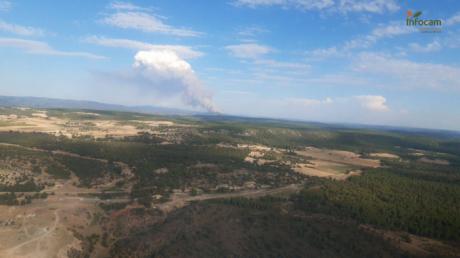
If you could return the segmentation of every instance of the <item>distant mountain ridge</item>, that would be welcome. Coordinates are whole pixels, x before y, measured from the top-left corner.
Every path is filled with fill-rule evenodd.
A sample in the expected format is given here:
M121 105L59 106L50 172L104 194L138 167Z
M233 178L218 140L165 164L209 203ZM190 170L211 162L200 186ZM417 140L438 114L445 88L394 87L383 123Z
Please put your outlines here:
M186 110L153 106L144 105L142 106L129 106L114 104L110 104L93 101L58 99L54 98L32 97L4 96L0 96L0 107L19 107L42 108L54 108L77 109L107 110L110 111L120 111L144 113L152 114L175 115L192 115L199 114L201 113Z

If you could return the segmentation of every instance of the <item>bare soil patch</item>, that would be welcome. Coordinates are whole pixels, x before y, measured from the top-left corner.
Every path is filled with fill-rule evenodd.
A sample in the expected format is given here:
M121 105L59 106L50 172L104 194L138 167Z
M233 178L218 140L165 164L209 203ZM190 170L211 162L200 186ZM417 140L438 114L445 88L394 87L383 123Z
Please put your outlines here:
M372 157L379 158L396 159L398 159L401 158L397 155L389 153L385 153L381 152L382 153L372 153L368 154Z
M380 166L380 160L362 158L359 154L348 151L324 149L321 149L313 147L308 147L301 151L296 151L296 154L305 158L306 162L291 163L291 168L297 172L309 176L323 177L338 180L344 180L352 176L356 176L361 174L363 168L376 168Z

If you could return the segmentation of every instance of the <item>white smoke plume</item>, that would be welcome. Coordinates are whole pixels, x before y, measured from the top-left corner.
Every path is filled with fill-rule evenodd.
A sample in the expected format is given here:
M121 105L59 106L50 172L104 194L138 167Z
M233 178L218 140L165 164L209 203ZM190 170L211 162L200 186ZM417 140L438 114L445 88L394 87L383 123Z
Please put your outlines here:
M134 56L135 61L133 66L135 71L146 80L148 87L152 87L154 89L169 92L177 92L181 94L185 103L192 106L203 108L210 112L218 112L217 107L213 104L212 95L205 89L193 70L190 64L181 58L174 52L170 50L149 50L147 51L140 51Z

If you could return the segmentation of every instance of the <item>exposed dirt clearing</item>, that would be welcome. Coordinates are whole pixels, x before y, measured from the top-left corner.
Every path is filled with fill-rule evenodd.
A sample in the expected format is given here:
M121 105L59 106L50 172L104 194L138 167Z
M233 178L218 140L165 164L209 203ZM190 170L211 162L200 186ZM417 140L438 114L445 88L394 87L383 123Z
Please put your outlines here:
M201 201L213 199L234 198L240 197L249 198L256 198L271 195L289 194L297 192L302 189L302 185L289 185L283 187L271 189L264 189L243 191L227 193L215 194L207 194L192 196L186 193L176 193L172 195L170 201L160 204L155 207L167 213L175 209L183 207L194 201Z
M343 164L335 163L324 161L312 161L311 164L296 164L292 169L297 172L308 176L312 176L329 178L337 180L344 180L351 176L361 175L361 171L357 170L355 171L351 171L349 166Z
M262 151L268 151L272 149L272 148L266 146L260 145L243 144L239 144L238 143L237 148L246 149Z
M88 225L87 216L81 216L88 213L92 213L95 208L93 203L78 201L70 201L62 199L58 196L54 196L46 200L38 200L29 205L11 207L1 206L0 221L8 221L0 226L0 257L6 257L25 258L34 257L43 258L54 257L63 250L67 250L67 245L75 245L75 241L78 241L68 229L72 227L78 227Z
M69 180L62 184L56 184L53 188L47 189L53 191L56 195L49 195L47 199L41 200L35 200L30 204L22 206L0 206L0 257L28 258L31 257L45 258L54 257L67 257L67 251L72 248L77 250L81 248L82 242L74 236L70 229L77 229L83 235L101 231L99 224L92 223L95 214L103 212L98 205L100 203L109 203L130 202L131 198L121 198L102 200L92 194L108 193L97 189L90 189L80 188L73 185Z
M380 166L380 161L378 160L361 158L360 155L352 152L346 151L337 150L321 149L313 147L308 147L301 151L296 151L297 154L308 158L312 158L314 160L319 160L342 164L355 166L362 167L367 167L376 168Z
M42 112L33 113L32 116L36 117L47 118L48 116L46 111L40 111Z
M170 121L160 121L162 120L156 121L149 121L137 120L133 120L133 122L136 122L145 124L149 126L155 127L164 126L172 126L177 125L174 122Z
M383 153L370 153L369 156L377 158L383 158L394 159L398 159L401 158L397 155L389 153L385 153L381 152Z
M60 131L63 127L63 125L66 121L58 118L52 117L35 117L37 116L29 117L21 117L23 116L12 119L1 119L0 121L4 121L15 122L11 125L0 126L0 131L8 131L31 132L40 132L54 134Z

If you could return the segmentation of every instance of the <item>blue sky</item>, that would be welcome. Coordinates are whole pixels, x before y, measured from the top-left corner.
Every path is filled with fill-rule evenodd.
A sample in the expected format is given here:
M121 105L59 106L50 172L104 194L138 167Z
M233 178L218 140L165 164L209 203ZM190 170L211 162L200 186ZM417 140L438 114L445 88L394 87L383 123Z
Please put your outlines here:
M393 125L460 130L460 2L456 0L429 1L424 0L268 0L176 1L172 0L146 1L38 1L0 0L0 95L36 96L91 100L130 105L152 105L199 110L219 111L227 114L283 118L313 121ZM406 26L407 10L422 11L420 19L443 20L438 33L422 33L419 27Z

